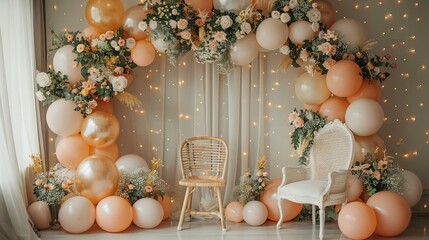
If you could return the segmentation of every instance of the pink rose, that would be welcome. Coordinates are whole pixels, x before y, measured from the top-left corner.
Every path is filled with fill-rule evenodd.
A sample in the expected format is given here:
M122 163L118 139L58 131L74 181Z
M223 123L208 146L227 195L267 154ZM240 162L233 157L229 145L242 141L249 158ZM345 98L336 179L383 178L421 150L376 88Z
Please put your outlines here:
M327 42L324 43L318 46L318 51L320 51L326 55L334 55L336 53L336 49L335 46L334 46Z
M109 40L113 39L114 35L114 32L112 31L107 31L105 34L106 39Z
M149 192L148 193L153 191L153 190L152 186L146 186L145 188L145 192Z
M188 31L184 31L180 33L180 35L183 39L188 40L191 38L191 33Z
M290 113L288 118L289 122L290 123L294 122L299 116L299 114L295 111L294 111Z
M200 27L204 25L204 23L203 19L200 18L196 20L195 24Z
M180 19L177 23L177 27L182 30L187 28L188 24L188 21L185 19Z
M215 40L219 42L222 42L226 40L226 36L225 32L223 32L219 31L215 33Z
M69 42L73 40L73 35L72 34L68 34L67 37L67 39Z
M94 100L92 100L88 102L88 106L93 109L95 109L98 105L98 103Z
M373 68L374 70L374 64L373 66L372 62L368 62L367 65L368 69L372 70Z
M103 101L106 102L110 102L110 97L107 97L107 96L103 98Z
M381 175L379 171L374 171L373 173L373 177L378 180L382 179L381 178Z
M336 64L336 61L334 59L330 58L328 58L323 64L324 67L329 70L330 69Z
M304 125L304 121L301 117L297 117L294 122L294 126L297 128L303 127Z
M217 48L217 42L216 41L212 41L213 42L210 42L209 47L211 50L212 48L212 50Z
M76 48L76 51L79 53L83 52L85 48L84 44L78 44Z
M119 39L118 42L119 47L120 46L124 46L126 42L125 41L124 39Z

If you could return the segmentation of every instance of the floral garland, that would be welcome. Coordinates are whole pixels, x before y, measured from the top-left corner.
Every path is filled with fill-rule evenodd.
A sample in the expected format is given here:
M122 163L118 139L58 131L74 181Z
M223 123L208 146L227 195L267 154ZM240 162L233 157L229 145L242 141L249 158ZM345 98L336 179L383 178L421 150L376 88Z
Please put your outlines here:
M264 156L258 160L257 168L253 177L249 170L240 177L240 181L239 185L235 186L235 192L234 190L235 197L240 203L245 204L250 201L254 200L259 201L262 193L265 189L268 183L269 178L268 177L268 173L265 169L268 159Z
M293 125L295 128L291 135L291 143L295 151L299 158L298 163L301 165L308 165L308 158L311 147L313 144L314 135L316 132L327 124L327 117L321 117L315 112L311 110L300 110L299 113L296 109L291 112L288 118L290 125Z
M389 156L384 155L384 158L381 159L377 158L377 153L378 149L373 153L367 153L363 161L364 162L356 162L351 171L352 175L357 175L358 177L363 183L367 191L369 196L371 196L376 193L380 191L390 191L398 193L403 194L405 183L405 179L402 173L403 169L398 165L393 163L393 158Z
M81 31L72 32L68 32L63 35L59 35L52 32L55 37L53 49L57 49L66 45L71 45L73 48L73 52L77 54L77 57L72 64L74 68L81 66L81 74L84 78L76 84L71 84L68 80L68 76L61 73L50 70L46 72L41 72L36 75L36 80L40 88L36 93L37 99L45 104L49 104L57 99L62 98L76 102L76 111L80 112L85 116L91 113L98 106L97 101L109 102L115 96L122 94L129 96L124 91L127 86L128 81L123 74L132 74L132 69L138 66L131 59L131 50L135 45L135 40L131 38L124 39L124 32L121 27L116 32L108 31L102 34L98 37L84 37ZM128 98L131 105L138 104L138 100L134 98Z
M69 194L74 194L74 180L70 178L68 173L68 169L62 165L58 163L47 172L42 172L42 162L40 158L40 154L34 154L30 156L33 160L33 163L31 167L32 171L36 176L34 184L33 193L38 201L43 201L50 205L57 205L61 203Z
M168 185L163 179L159 178L157 170L160 162L160 160L155 158L152 161L152 169L145 168L141 168L135 169L131 174L123 172L122 171L117 190L116 195L123 197L125 199L129 200L131 204L133 204L140 199L148 197L156 199L157 201L159 197L163 198L165 193L168 189Z

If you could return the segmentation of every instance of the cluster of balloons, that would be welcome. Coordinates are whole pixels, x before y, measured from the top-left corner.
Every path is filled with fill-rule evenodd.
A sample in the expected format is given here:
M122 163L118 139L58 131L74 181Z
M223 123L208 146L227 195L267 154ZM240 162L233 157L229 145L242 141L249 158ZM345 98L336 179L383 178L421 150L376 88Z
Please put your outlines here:
M263 193L260 201L250 201L244 205L236 201L234 201L228 204L225 211L225 215L227 220L238 223L244 221L248 224L252 226L258 226L264 224L268 218L268 220L277 222L280 218L280 213L278 208L277 199L277 189L281 182L281 178L277 178L270 181L267 185ZM295 218L301 211L303 207L303 204L297 203L292 202L285 199L283 201L284 206L283 213L283 222L289 221Z

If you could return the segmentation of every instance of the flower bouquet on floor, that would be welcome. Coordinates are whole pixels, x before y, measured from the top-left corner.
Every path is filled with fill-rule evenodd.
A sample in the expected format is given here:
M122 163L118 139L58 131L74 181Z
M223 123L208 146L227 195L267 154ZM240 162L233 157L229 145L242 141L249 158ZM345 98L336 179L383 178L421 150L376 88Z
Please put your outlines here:
M240 177L240 181L239 185L235 186L235 196L234 198L242 204L245 205L247 202L257 200L255 201L260 201L261 195L268 183L269 178L268 177L268 173L265 168L268 160L264 155L258 161L257 165L257 169L255 169L255 173L252 175L250 171L248 171Z

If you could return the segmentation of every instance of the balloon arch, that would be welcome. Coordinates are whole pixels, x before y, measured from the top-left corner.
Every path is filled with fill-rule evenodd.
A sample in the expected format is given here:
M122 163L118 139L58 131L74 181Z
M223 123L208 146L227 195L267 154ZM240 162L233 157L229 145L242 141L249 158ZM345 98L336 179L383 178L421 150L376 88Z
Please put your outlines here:
M78 196L68 196L59 213L60 221L64 230L73 233L86 232L96 220L102 229L111 232L121 232L133 222L142 229L155 227L171 214L171 203L164 193L165 184L157 175L158 161L153 159L151 169L137 156L124 155L118 159L118 148L115 143L119 130L119 122L112 114L111 99L115 98L131 106L138 104L138 99L126 91L126 87L133 81L132 68L149 66L153 61L157 51L168 55L172 65L185 53L192 51L197 62L216 64L222 74L226 74L235 66L245 66L252 62L260 52L278 51L285 56L281 66L301 68L306 71L295 82L296 97L305 104L305 110L292 112L289 121L296 127L291 140L304 165L312 140L313 133L326 122L337 118L346 123L356 136L355 174L349 180L349 200L358 200L364 187L372 195L367 204L347 204L340 214L339 223L342 232L350 238L366 238L374 232L382 236L395 236L405 230L410 219L409 206L415 204L419 190L407 195L414 203L407 203L399 194L383 190L396 190L375 187L365 181L374 177L363 174L362 170L370 170L367 164L368 153L374 153L376 163L386 160L384 143L376 134L384 120L384 113L379 103L381 94L380 84L390 76L386 69L396 67L395 63L390 63L390 55L379 56L369 51L375 42L368 41L363 25L352 19L336 19L336 12L329 0L236 0L232 1L214 0L151 0L125 10L120 0L89 0L86 6L85 15L90 25L82 31L57 34L54 48L53 69L37 74L36 79L40 89L35 93L39 100L50 105L47 112L47 123L50 129L62 138L56 147L56 154L63 171L72 172L74 177L70 182ZM258 220L250 216L248 211L262 207L259 203L244 206L235 202L226 208L226 215L229 220L238 222L244 220L252 225L260 225L268 218L275 221L278 211L273 200L278 182L273 181L266 187L267 193L260 199L266 205L265 216ZM301 211L302 205L287 203L295 211L287 214L288 220L292 219ZM134 181L131 170L138 168L145 177L145 181ZM388 161L385 166L375 167L374 172L385 173L384 169L398 169ZM360 219L361 235L356 235L356 223L349 219ZM58 186L66 190L62 197L74 191L57 181ZM391 228L395 218L402 218L401 227ZM384 215L382 208L389 208L398 215ZM40 221L33 219L40 228L46 227ZM116 211L103 211L105 205ZM389 207L379 203L393 201ZM160 196L159 201L149 201ZM144 215L150 210L151 216ZM315 126L314 119L319 119Z

